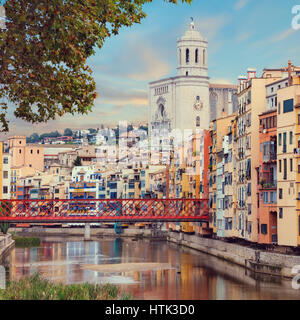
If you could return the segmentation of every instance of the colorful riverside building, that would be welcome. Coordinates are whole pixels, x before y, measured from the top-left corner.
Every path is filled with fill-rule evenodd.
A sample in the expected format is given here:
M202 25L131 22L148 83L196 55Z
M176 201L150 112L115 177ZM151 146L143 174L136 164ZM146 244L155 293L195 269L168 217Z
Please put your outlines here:
M259 162L259 167L256 168L258 185L257 190L258 193L257 198L257 207L258 235L257 242L264 244L277 244L278 235L277 234L277 111L275 107L259 115L259 139L260 143Z
M248 76L247 80L241 78L238 93L238 100L239 104L238 111L237 138L238 155L237 168L238 173L237 190L238 235L239 238L252 242L257 242L260 229L258 225L258 209L257 205L259 196L257 191L258 177L256 170L260 164L260 143L259 120L259 115L265 112L267 108L266 86L284 78L285 72L283 69L263 69L262 77L257 78L254 69L248 69Z
M300 144L300 68L297 76L287 78L288 85L280 88L277 92L277 101L278 105L277 112L277 132L278 136L277 155L278 162L277 175L277 186L278 190L277 194L278 216L278 244L285 246L296 246L300 245L300 154L299 150Z
M228 182L229 184L232 180L232 174L227 170L233 170L230 163L233 162L233 142L232 138L233 134L233 123L236 116L235 114L228 116L224 113L222 118L217 119L211 123L210 131L211 145L209 148L209 209L209 214L210 218L209 226L212 233L217 236L222 238L225 237L225 220L226 222L226 229L232 230L232 216L229 216L229 211L227 210L231 207L232 203L233 190L229 188ZM227 214L226 219L223 213ZM226 202L226 212L224 205ZM226 191L225 188L225 181L226 183ZM226 195L225 191L228 192Z
M224 191L223 204L224 235L224 237L237 237L237 233L236 198L236 191L237 173L235 169L236 167L237 152L236 143L236 128L237 118L235 113L231 118L230 124L228 127L226 134L223 138L223 155L224 159L223 170L223 182L222 186Z

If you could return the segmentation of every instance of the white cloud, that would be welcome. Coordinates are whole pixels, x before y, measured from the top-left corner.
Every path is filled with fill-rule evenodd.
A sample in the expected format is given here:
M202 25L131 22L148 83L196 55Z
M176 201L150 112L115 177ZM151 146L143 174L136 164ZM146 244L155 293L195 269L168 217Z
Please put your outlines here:
M290 28L286 30L277 34L276 34L269 39L269 42L273 43L278 42L284 40L294 33L295 31L294 29Z
M250 0L240 0L235 4L234 8L236 11L240 10L247 5Z

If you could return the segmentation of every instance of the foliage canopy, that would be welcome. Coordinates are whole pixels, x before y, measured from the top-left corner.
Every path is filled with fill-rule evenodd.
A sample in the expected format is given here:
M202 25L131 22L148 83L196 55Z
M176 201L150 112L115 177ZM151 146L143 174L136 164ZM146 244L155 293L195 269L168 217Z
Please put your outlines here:
M14 113L16 117L32 123L46 122L66 114L86 114L90 111L97 96L95 82L92 76L92 71L86 63L87 58L94 54L96 47L101 48L106 38L117 34L123 26L129 27L136 23L140 23L146 15L143 9L144 5L153 1L151 0L27 0L6 0L4 4L5 12L5 28L0 29L0 121L3 131L9 131L7 116L8 108L7 101L16 106ZM163 0L177 5L177 0ZM179 0L183 3L191 3L193 0Z

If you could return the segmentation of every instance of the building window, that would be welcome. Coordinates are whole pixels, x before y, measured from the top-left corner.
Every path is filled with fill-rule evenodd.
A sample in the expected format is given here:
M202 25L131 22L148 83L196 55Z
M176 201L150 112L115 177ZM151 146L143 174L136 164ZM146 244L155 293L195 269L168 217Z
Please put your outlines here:
M282 219L283 219L283 208L279 208L279 218Z
M37 150L37 154L39 154L39 150Z
M198 49L196 49L195 52L195 63L198 63Z
M261 233L266 235L267 233L267 224L261 224Z
M196 127L200 127L200 118L201 117L197 116L196 121Z
M278 145L281 146L282 142L282 135L283 134L279 133L278 140Z
M203 50L203 65L207 64L206 63L206 52L204 48Z
M283 179L286 180L287 180L287 159L282 160L284 161L283 166Z
M6 179L8 178L8 171L3 171L3 178Z
M8 164L8 158L4 157L3 160L3 164Z
M290 131L290 144L293 144L293 132Z
M282 170L282 162L283 161L279 160L279 171L281 174Z
M21 154L22 150L20 148L19 150L19 154Z
M7 194L8 192L8 187L7 186L3 186L3 194Z
M291 157L290 162L290 170L292 173L293 169L293 160Z
M284 102L283 109L283 113L292 112L294 108L293 109L294 105L294 99L288 99L290 100L285 100Z
M181 49L179 49L179 63L181 66L182 61L181 63Z
M188 64L190 59L189 54L189 49L186 49L186 63Z
M30 151L31 155L33 152L32 148Z
M279 101L278 106L278 114L280 114L281 110L281 103Z
M279 199L283 199L283 189L279 188Z

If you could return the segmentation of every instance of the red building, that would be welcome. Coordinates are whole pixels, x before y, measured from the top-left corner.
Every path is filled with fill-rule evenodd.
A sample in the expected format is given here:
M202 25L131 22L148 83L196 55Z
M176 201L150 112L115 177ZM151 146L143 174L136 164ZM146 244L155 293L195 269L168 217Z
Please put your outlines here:
M258 204L257 202L258 210L258 243L267 244L277 243L277 110L271 110L259 115L260 127L260 136L259 134L260 144L259 156L260 158L259 166L257 169L258 179Z

